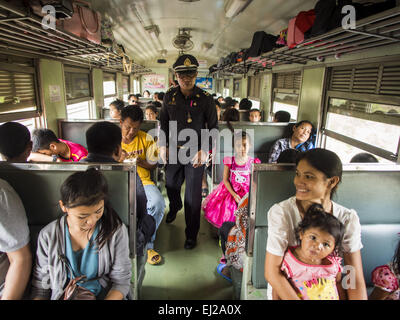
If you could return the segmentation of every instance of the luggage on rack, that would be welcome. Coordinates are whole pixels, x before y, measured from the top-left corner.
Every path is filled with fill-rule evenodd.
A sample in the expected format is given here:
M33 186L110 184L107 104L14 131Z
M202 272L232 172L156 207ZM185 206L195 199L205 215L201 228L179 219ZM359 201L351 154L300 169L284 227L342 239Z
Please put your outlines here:
M305 38L308 38L320 35L341 26L342 20L345 15L342 12L342 8L347 5L353 5L356 11L356 19L359 20L392 8L396 7L396 0L387 0L377 3L372 3L368 2L363 4L354 2L351 0L319 0L314 8L316 16L313 27L305 34Z
M216 71L218 70L217 65L218 64L215 64L211 66L210 65L209 72L211 74Z
M377 3L369 2L361 4L356 5L357 15L357 20L368 17L370 16L396 7L396 0L385 0L385 1Z
M302 43L305 39L304 34L309 30L310 30L314 23L315 19L315 10L310 10L308 11L301 11L296 17L291 19L289 23L287 34L287 44L289 48L294 48L298 44Z
M91 9L90 4L85 1L81 0L74 0L73 3L74 13L71 19L57 21L57 25L61 28L77 36L87 40L96 44L101 44L101 17L100 13Z
M264 53L267 52L271 51L272 49L276 47L276 42L279 36L275 36L267 33L263 31L258 31L253 34L253 36L252 43L245 56L245 60L250 57L255 57L259 56Z
M340 26L342 18L342 13L341 13L343 6L347 5L352 4L352 0L319 0L316 4L314 9L316 17L313 25L311 29L305 34L305 38L309 38L323 34L339 26Z
M277 41L276 42L277 45L280 46L286 46L287 44L287 36L288 28L285 28L285 29L281 31Z
M42 8L47 5L50 5L54 7L56 14L56 19L70 19L73 15L74 11L73 9L73 5L71 0L25 0L25 1L29 6L34 14L39 15L37 16L43 17L47 15L47 12L42 13Z

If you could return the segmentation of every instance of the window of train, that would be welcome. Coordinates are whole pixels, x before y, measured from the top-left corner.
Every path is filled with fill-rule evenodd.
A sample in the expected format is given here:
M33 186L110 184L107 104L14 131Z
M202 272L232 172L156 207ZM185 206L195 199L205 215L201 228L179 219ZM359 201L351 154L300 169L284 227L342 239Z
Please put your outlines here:
M236 97L242 97L241 96L241 83L240 79L234 79L233 86L233 96ZM239 99L240 102L240 98Z
M115 73L111 73L103 72L103 85L104 103L104 107L108 107L110 103L116 99L117 92L116 89L116 75Z
M259 76L250 76L248 80L248 97L259 99L261 95L261 77Z
M382 162L397 162L400 143L400 63L382 63L340 67L335 67L330 70L327 97L327 105L324 119L323 134L325 141L325 147L338 153L343 162L349 162L354 155L360 152L366 152L374 154Z
M139 78L138 80L137 78L133 80L133 93L136 94L140 93L141 92L140 87L140 83Z
M0 122L16 121L21 120L31 121L40 115L40 106L36 70L34 60L31 59L13 56L0 55Z
M91 102L93 99L91 82L90 75L90 70L85 68L79 68L75 67L65 66L64 68L66 91L67 104L66 109L68 119L91 119Z
M128 101L128 97L130 92L130 81L129 76L123 76L122 79L122 83L123 99L126 103Z
M229 90L230 79L224 79L223 95L223 97L227 97L230 96L230 88Z
M278 73L274 75L273 94L273 101L272 116L279 110L290 112L292 120L297 120L298 109L299 101L299 96L301 87L302 79L302 72L290 72L288 73Z

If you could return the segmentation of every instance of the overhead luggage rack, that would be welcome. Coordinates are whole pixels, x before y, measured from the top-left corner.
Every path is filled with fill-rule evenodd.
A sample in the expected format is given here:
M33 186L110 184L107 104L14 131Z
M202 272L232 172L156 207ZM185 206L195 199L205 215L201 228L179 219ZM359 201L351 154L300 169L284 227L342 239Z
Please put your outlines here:
M69 62L97 67L104 69L110 69L124 72L124 59L129 65L131 58L124 54L118 54L109 48L91 42L58 28L54 29L44 29L41 18L31 13L29 9L24 10L13 5L3 0L0 0L0 50L12 53L46 58L59 59ZM151 69L145 67L132 61L132 73L137 74L151 73Z
M275 49L255 58L250 58L243 62L221 67L214 72L228 70L235 73L244 74L250 71L257 71L270 69L275 66L291 64L303 64L323 62L328 57L339 57L344 54L360 52L373 48L387 46L395 44L400 44L400 5L394 8L357 21L355 29L345 29L341 27L332 30L322 35L307 39L302 43L291 49L287 46Z

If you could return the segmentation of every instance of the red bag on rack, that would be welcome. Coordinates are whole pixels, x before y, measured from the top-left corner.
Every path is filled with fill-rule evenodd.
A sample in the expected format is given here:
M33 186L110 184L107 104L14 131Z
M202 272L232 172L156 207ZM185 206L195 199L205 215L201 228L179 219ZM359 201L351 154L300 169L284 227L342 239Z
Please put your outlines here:
M71 19L65 20L57 21L57 26L77 36L97 44L101 44L101 14L98 12L91 9L89 4L84 1L78 0L73 2L74 13Z
M303 11L299 13L296 17L290 20L287 33L287 44L289 48L293 48L298 44L304 42L304 33L311 29L314 23L315 19L315 10L310 10L308 11Z

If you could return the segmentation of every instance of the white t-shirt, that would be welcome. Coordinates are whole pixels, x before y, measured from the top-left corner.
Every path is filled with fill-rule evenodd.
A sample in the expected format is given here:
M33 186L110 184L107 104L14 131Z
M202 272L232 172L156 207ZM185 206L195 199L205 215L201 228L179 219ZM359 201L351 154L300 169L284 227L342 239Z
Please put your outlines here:
M266 251L277 256L284 256L288 246L293 246L298 245L295 234L295 228L297 228L302 219L296 203L296 197L294 196L290 198L272 206L268 213L268 233ZM344 225L345 229L342 245L344 252L355 252L362 249L363 246L361 242L361 227L358 216L355 210L346 208L332 201L332 207L333 215ZM268 283L267 292L267 299L272 301L272 288Z
M9 184L7 181L0 179L0 252L6 253L16 251L26 246L29 242L29 231L27 219L24 207L20 198L13 188ZM4 279L9 267L8 259L3 254L0 260L0 297L4 286Z
M302 219L296 203L296 197L294 196L286 200L272 206L268 213L268 234L266 250L270 253L279 256L284 256L288 246L293 246L297 245L295 234L295 228L297 228ZM346 208L332 201L333 207L333 215L344 225L345 229L342 245L344 252L355 252L362 249L363 246L361 242L361 227L358 216L355 210Z

